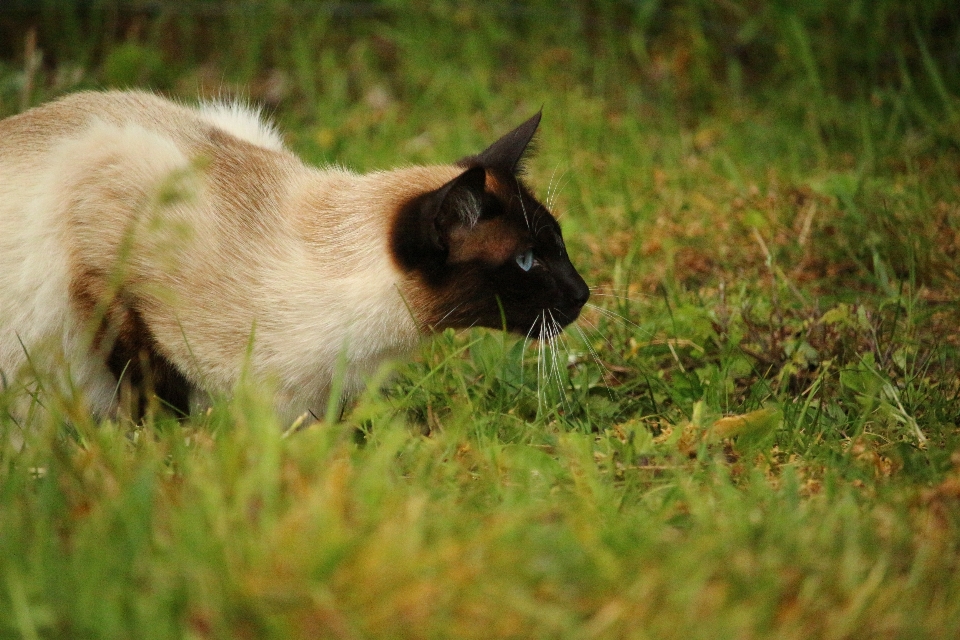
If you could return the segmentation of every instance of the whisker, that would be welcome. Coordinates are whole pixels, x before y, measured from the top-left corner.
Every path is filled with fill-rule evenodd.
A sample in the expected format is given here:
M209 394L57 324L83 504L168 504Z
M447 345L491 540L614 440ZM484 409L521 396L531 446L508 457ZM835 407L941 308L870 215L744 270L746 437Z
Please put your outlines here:
M558 346L559 336L552 341L553 361L553 367L557 385L557 389L561 406L562 406L566 415L571 413L569 402L566 396L566 391L559 364L560 355Z
M552 332L552 327L547 323L546 312L543 312L544 320L544 332L542 341L543 347L542 353L543 371L543 389L544 411L549 410L548 395L551 383L550 354L550 336Z
M530 229L530 221L523 200L522 193L520 189L519 183L517 184L518 190L518 197L524 217L528 230Z
M547 195L545 203L548 209L554 208L550 206L551 200L551 195L553 188L553 178L557 175L557 171L560 167L560 160L558 160L556 165L554 165L553 169L553 173L550 174L550 180L547 184Z
M569 179L561 184L563 185L558 185L557 189L554 192L552 197L550 201L551 203L548 208L552 209L555 200L557 195L559 194L569 181ZM560 179L563 180L567 173L566 169ZM558 221L563 214L557 217Z
M634 298L625 296L615 293L607 293L591 290L591 297L599 297L612 298L616 300L620 300L630 302L636 304L649 304L653 297L643 298Z
M706 353L704 347L688 339L682 338L656 338L654 332L641 329L638 327L643 333L647 334L644 342L639 343L638 347L645 347L659 345L664 345L668 347L675 359L679 364L679 359L676 350L677 347L690 348L702 353ZM606 336L599 328L584 317L582 316L578 319L578 323L584 323L588 325L590 329L597 333L612 350L615 350L614 346ZM606 317L625 323L634 324L620 316L608 311L611 315Z
M558 326L551 310L546 310L550 320L550 333L549 344L553 357L551 363L552 367L556 372L556 341L558 337ZM559 376L558 381L559 383Z
M461 302L448 311L445 315L438 320L436 324L438 326L442 324L444 320L445 320L453 313L465 303Z
M554 319L554 324L557 332L553 342L554 344L554 367L556 374L558 385L558 390L566 415L569 416L572 412L572 408L563 382L562 371L567 369L565 365L561 368L560 361L560 346L563 345L569 359L570 353L565 341L565 337L562 332L563 330L559 323Z
M579 326L574 325L581 339L584 343L596 364L602 369L607 376L613 377L613 374L600 358L596 351L590 343L587 337L583 331ZM614 396L612 391L608 385L605 382L604 385L611 400L614 400Z
M558 355L556 350L557 330L556 323L551 310L546 311L550 318L550 331L551 335L548 341L548 345L550 356L550 374L556 378L560 402L564 405L564 395L562 382L557 364Z
M556 177L556 173L560 166L563 160L557 162L551 176L547 189L547 208L552 210L552 205L553 199L556 193L554 189L555 184L554 179ZM566 169L561 176L561 180L566 173Z
M574 392L573 381L571 373L571 366L579 362L580 352L574 348L576 346L569 333L565 332L562 339L564 349L566 353L566 358L563 366L567 373L567 381L570 386L570 392L569 396L575 403L578 396ZM573 325L575 329L579 330L579 328Z
M557 170L560 166L561 162L559 160L551 176L550 182L548 186L548 201L552 202L559 191L559 183L566 176L569 169L564 169L559 178L555 182L554 178Z
M569 167L567 167L561 175L557 182L558 183L554 190L554 196L560 193L570 181L569 172Z
M622 315L600 306L590 303L586 303L586 306L596 310L609 319L619 321L636 329L644 334L646 336L651 337L655 334L649 330L644 328L628 319Z
M624 299L647 300L655 299L653 295L648 294L625 287L618 287L611 285L594 285L588 287L591 293L620 297ZM637 296L635 299L633 296Z
M619 292L628 292L630 287L621 287L619 288L611 284L597 284L587 287L592 291L596 291Z
M600 338L613 353L619 350L617 348L613 343L599 327L599 326L590 322L585 318L581 316L579 322L586 324L588 329L600 337Z
M523 387L524 365L524 355L526 352L527 346L530 340L531 335L536 327L536 320L534 320L524 339L523 345L521 350L520 373L520 386Z
M538 415L542 415L543 409L543 403L542 382L544 374L540 367L544 367L545 372L545 364L543 361L543 346L544 342L542 339L538 341L537 379L538 414ZM541 334L543 333L545 321L545 316L542 311L541 316Z

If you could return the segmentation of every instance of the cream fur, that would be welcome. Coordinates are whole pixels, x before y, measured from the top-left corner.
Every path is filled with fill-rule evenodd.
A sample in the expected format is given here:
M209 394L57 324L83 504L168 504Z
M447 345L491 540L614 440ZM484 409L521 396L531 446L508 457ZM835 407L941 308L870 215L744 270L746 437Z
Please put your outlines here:
M246 365L258 378L271 379L279 388L278 408L287 419L307 410L322 411L339 355L346 353L348 389L356 389L385 359L404 354L418 342L421 322L410 314L419 293L389 258L388 231L398 203L424 190L436 188L457 174L455 167L412 168L366 175L307 166L285 149L278 133L252 110L228 103L186 108L145 92L80 93L0 122L0 369L10 381L25 369L28 352L38 367L60 365L85 392L94 411L108 415L115 407L115 382L100 354L90 353L87 315L75 297L77 281L102 293L121 268L125 291L142 301L144 318L164 353L199 389L229 393Z

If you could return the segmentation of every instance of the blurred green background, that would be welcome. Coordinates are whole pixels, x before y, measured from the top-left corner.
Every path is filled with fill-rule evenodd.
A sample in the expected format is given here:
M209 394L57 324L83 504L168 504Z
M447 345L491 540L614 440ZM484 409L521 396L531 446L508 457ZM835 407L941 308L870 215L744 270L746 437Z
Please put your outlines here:
M35 82L32 102L52 92L83 86L147 86L166 91L210 91L240 87L259 100L292 108L309 118L331 103L375 100L374 90L412 108L427 107L441 95L466 111L486 108L499 89L520 83L531 94L579 90L605 98L610 109L629 111L650 103L667 104L688 120L745 98L777 103L801 117L815 105L827 135L844 136L833 113L843 101L871 100L900 113L899 127L930 126L956 111L956 91L960 83L960 6L949 0L901 1L895 0L725 1L687 0L478 2L402 1L313 2L290 0L152 0L5 0L0 10L0 58L8 70L24 68L28 33L36 33L36 47L44 53L40 73L60 73L52 82ZM5 105L18 100L16 80L7 80L0 95Z

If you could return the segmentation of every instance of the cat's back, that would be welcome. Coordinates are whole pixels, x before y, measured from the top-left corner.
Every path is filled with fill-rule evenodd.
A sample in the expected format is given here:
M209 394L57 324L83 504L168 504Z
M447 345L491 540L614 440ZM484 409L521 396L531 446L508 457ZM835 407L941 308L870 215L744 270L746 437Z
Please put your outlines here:
M216 147L237 139L231 135L215 135L216 131L231 133L205 114L204 107L190 108L150 93L138 91L90 92L72 94L0 121L0 230L7 239L3 244L28 242L19 236L32 221L51 231L64 223L63 213L70 195L78 193L77 184L127 185L129 190L136 191L189 163L191 158L218 152ZM7 258L14 259L9 248L5 253ZM250 121L255 114L245 114Z
M82 135L96 123L117 125L136 124L149 128L165 130L189 123L190 119L183 116L178 106L157 96L141 92L80 92L42 105L0 121L0 164L12 164L42 156L55 146L65 141Z
M0 227L20 226L27 216L37 219L52 216L46 223L63 222L63 211L73 205L64 201L74 199L87 188L127 190L134 199L202 158L228 177L254 167L261 174L283 176L300 163L287 151L275 129L261 118L259 112L238 103L216 102L190 107L141 90L75 93L0 121Z
M0 121L0 163L9 163L43 154L59 143L82 135L96 124L121 128L135 126L188 144L208 140L213 131L224 132L237 139L273 151L281 151L284 144L273 126L263 120L259 112L238 102L220 101L205 103L197 107L185 106L155 94L141 91L114 91L104 92L89 91L72 94Z

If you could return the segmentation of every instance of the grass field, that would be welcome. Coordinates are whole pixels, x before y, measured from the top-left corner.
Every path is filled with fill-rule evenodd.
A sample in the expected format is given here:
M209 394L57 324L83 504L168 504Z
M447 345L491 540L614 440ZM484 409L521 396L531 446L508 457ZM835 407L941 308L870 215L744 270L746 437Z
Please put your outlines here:
M17 40L0 63L0 116L81 87L148 86L183 98L236 92L268 105L296 151L315 164L337 162L359 170L453 160L476 151L542 107L543 124L528 180L560 217L571 255L593 289L592 304L556 345L537 345L487 330L440 335L337 418L286 434L270 413L270 392L252 383L188 422L153 415L142 425L93 421L78 395L37 394L48 411L27 431L0 420L0 638L960 638L960 222L960 15L951 2L688 2L471 4L385 2L318 7L305 3L187 3L193 10L124 13L106 2L72 19L49 8L0 21Z

